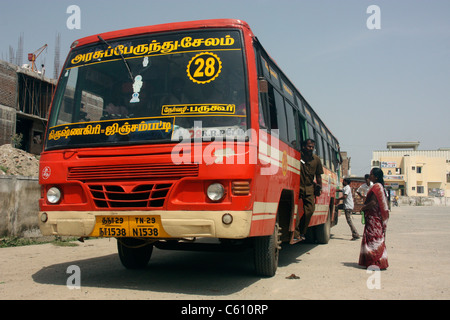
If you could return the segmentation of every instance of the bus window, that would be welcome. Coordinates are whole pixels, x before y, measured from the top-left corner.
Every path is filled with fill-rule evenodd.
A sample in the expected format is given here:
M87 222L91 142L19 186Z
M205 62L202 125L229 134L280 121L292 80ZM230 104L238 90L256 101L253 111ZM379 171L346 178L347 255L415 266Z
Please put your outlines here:
M305 104L304 107L304 109L307 119L312 121L312 117L311 112L309 109L308 105Z
M278 129L278 125L277 114L275 105L275 101L274 97L273 92L274 91L272 86L271 85L269 89L268 100L269 113L270 123L270 129Z
M193 31L188 34L172 33L112 39L108 43L113 48L121 48L125 57L117 58L117 49L112 51L106 43L100 42L75 48L71 51L56 92L49 122L45 149L71 147L75 148L124 144L142 144L166 142L176 142L183 138L190 139L194 132L205 139L216 138L243 138L249 122L249 114L243 53L239 31ZM170 51L167 46L194 38L203 39L228 39L218 43L215 50L206 45L203 50L189 50L182 46L172 46ZM144 56L137 48L149 50L150 46L156 51Z
M315 138L314 130L312 126L308 121L307 125L308 129L308 138L312 139L316 139Z
M263 81L259 81L259 95L258 118L260 128L268 129L269 119L267 108L267 98L268 82L267 78L270 77L267 63L265 59L260 54L259 50L256 50L257 56L259 58L258 79ZM261 85L264 85L264 89L262 89Z
M284 141L288 141L287 134L286 121L286 117L284 107L284 100L280 93L272 87L269 91L270 114L271 122L271 129L278 129L278 135L280 139Z
M301 117L298 110L294 110L295 118L295 123L298 140L296 146L299 150L301 147L301 143L305 140L307 136L305 122L304 118Z
M305 116L305 109L304 105L301 101L300 99L299 102L299 108L301 113L304 118Z
M297 140L298 142L298 137L296 129L296 119L295 119L293 106L289 103L285 103L286 109L286 111L288 140L291 145L296 146Z
M264 110L266 108L264 108L262 103L262 99L260 99L259 106L259 112L258 114L259 124L261 128L267 128L267 122Z
M337 169L336 168L335 162L333 156L333 149L330 145L329 147L329 151L330 159L331 170L332 168L333 172Z
M324 162L323 149L322 139L320 135L316 132L316 144L315 146L317 155L318 155L323 165Z
M334 164L333 165L331 150L329 142L325 143L327 144L327 153L329 157L329 166L330 170L334 170L333 166Z
M260 96L258 108L258 114L259 126L262 128L268 128L269 118L267 108L267 93L262 93L261 91Z
M339 152L335 150L333 150L333 157L335 162L336 170L337 172L339 169L339 165L341 162L341 158Z
M330 160L329 149L328 144L326 140L323 140L324 150L324 154L326 168L327 167L331 169Z

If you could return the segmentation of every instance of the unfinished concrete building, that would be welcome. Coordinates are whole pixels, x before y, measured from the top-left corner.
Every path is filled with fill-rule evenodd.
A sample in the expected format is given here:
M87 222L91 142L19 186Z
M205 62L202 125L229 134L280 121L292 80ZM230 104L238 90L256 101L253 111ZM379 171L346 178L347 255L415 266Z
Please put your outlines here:
M42 142L46 126L48 112L51 102L52 97L56 84L56 80L47 78L43 75L25 68L22 68L10 63L0 60L0 145L7 144L12 144L23 150L35 154L39 154L42 150Z

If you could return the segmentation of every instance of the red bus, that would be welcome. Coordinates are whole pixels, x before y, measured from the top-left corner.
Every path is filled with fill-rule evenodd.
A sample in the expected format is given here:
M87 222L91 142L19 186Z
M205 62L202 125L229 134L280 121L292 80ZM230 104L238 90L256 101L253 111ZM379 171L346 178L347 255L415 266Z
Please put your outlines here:
M92 237L116 237L120 261L126 268L142 268L148 264L154 246L164 249L220 248L238 244L251 245L254 251L256 273L265 276L273 276L277 268L281 242L292 243L295 220L303 215L299 199L300 141L310 137L316 139L317 151L325 167L322 196L317 199L316 211L310 223L310 238L322 243L328 243L331 225L335 223L333 206L339 175L339 143L299 92L265 51L246 23L239 20L206 20L135 28L99 34L78 40L73 43L58 82L49 116L44 148L40 160L40 182L42 189L39 217L41 231L45 235Z

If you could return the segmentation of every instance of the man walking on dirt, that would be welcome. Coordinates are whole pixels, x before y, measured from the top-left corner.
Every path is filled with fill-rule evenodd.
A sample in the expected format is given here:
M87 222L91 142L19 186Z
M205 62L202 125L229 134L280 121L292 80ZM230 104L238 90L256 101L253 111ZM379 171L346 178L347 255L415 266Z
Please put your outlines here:
M336 200L337 203L342 200L343 200L343 204L336 206L336 214L339 209L344 209L345 214L347 222L351 230L352 234L352 239L350 240L356 240L360 238L360 237L357 230L353 224L352 221L352 212L354 208L354 205L352 193L350 185L350 179L346 178L344 179L343 180L343 184L344 188L341 190L337 190L343 192L343 196L337 199Z
M305 235L312 216L315 209L315 200L316 196L320 196L322 187L322 182L321 175L324 173L321 161L319 157L313 153L315 146L315 141L312 139L308 139L302 142L301 156L300 181L300 197L303 201L303 205L304 215L300 222L297 218L297 225L294 234L295 240L305 240ZM315 177L316 182L313 181Z

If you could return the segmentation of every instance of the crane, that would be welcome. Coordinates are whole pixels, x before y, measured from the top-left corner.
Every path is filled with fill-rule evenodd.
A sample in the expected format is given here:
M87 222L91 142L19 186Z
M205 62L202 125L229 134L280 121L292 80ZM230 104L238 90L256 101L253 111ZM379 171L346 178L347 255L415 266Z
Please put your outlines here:
M40 48L33 53L29 53L28 55L28 59L31 63L32 61L32 68L30 68L34 71L38 71L37 70L35 63L37 57L49 46L46 44Z

